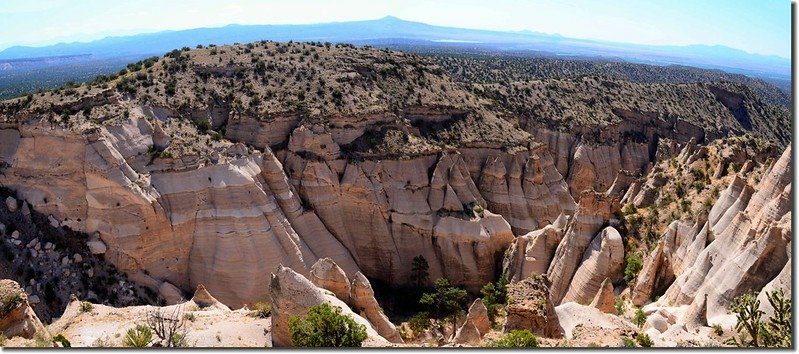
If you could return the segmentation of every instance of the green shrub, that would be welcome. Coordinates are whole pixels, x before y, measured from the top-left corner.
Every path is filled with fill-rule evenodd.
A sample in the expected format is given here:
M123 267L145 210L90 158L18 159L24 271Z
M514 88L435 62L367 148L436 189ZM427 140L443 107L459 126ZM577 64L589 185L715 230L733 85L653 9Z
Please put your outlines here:
M52 338L54 343L55 342L60 343L62 347L67 348L71 347L71 345L70 341L66 339L63 335L64 334L58 334Z
M367 338L366 328L347 315L341 313L341 308L332 306L327 303L311 307L308 311L307 315L303 317L293 316L289 317L289 330L292 340L292 345L296 347L360 347L362 342Z
M633 321L638 327L642 327L644 323L645 323L647 318L641 308L637 308L634 315L633 320Z
M614 305L616 312L617 315L621 315L626 311L626 307L624 302L622 298L618 297L614 299Z
M146 347L152 342L153 338L153 334L152 330L148 327L140 324L135 327L128 330L122 343L126 347L141 348Z
M5 346L6 340L7 342L7 337L4 335L0 333L0 347L1 347Z
M83 301L79 306L79 311L82 313L90 312L93 310L93 306L92 303L85 301Z
M643 266L643 261L640 255L634 253L625 257L625 262L626 264L624 272L624 278L627 283L632 286L638 274Z
M774 315L770 318L766 326L767 330L765 340L767 346L790 348L792 344L792 305L790 297L786 297L782 288L770 293L766 293L768 301L774 310Z
M271 304L263 302L256 302L252 307L250 314L251 316L259 318L267 318L271 316L272 306Z
M428 312L420 312L413 316L409 320L409 325L411 329L414 333L414 335L418 335L431 327L430 318Z
M200 132L204 132L208 131L211 127L210 121L206 118L203 118L196 122L196 126L197 128Z
M500 338L488 344L489 347L506 348L515 348L536 347L540 346L537 339L529 330L524 329L522 330L512 330L511 332L507 333Z
M8 294L4 296L0 302L0 318L4 317L5 315L9 313L16 308L22 301L22 297L20 292L14 292Z
M638 333L636 337L636 340L640 346L645 347L650 347L654 344L653 343L650 337L645 333Z
M635 341L631 339L626 337L622 337L623 345L623 346L628 348L635 347L636 347Z
M764 311L759 310L760 302L757 298L757 294L750 290L734 299L731 304L731 311L736 314L737 320L735 329L738 333L738 339L732 337L727 343L743 347L791 347L792 325L792 309L791 298L785 297L784 290L780 289L770 293L766 293L768 301L774 310L774 315L766 322L761 320Z

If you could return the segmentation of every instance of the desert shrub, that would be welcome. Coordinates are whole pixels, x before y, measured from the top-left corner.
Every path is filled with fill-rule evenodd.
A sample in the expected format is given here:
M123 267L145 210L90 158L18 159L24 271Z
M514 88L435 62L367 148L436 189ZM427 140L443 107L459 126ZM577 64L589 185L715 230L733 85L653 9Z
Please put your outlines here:
M429 314L428 312L420 312L412 316L409 320L409 325L411 329L415 335L419 334L430 328L431 326Z
M792 306L790 298L785 296L784 291L780 289L770 293L766 293L768 301L774 310L774 314L767 322L761 320L763 313L759 308L761 303L757 298L757 294L750 290L734 299L730 307L731 311L736 314L737 320L735 329L738 333L738 338L731 338L727 343L743 347L789 347L793 344L791 340L792 332Z
M500 338L489 343L488 347L507 348L539 347L538 339L529 330L523 329L521 330L512 330L511 332L507 333Z
M618 297L617 296L614 300L614 306L617 315L621 315L626 311L626 307L624 302L622 298Z
M636 337L636 340L641 347L651 347L653 344L653 342L647 333L638 333Z
M0 347L1 347L5 346L6 340L7 342L7 337L5 335L1 334L0 335Z
M93 309L93 304L87 301L83 301L79 306L79 311L82 313L91 312Z
M192 312L188 312L183 315L183 319L185 320L192 321L192 322L196 320L196 315Z
M766 293L768 301L774 310L774 315L770 317L766 327L765 341L767 346L778 347L791 347L792 327L792 305L790 297L786 297L782 288L770 293Z
M636 347L635 341L632 339L626 337L622 337L623 345L623 346L628 348L635 347Z
M757 298L757 294L750 290L734 299L731 304L731 311L736 314L737 320L735 328L739 335L739 339L732 339L733 343L739 346L750 346L757 347L761 345L760 338L760 334L764 332L765 327L761 319L764 312L759 310L760 302Z
M60 343L62 347L67 348L71 347L71 345L70 341L66 339L63 335L64 334L58 334L52 338L53 342Z
M272 306L271 304L264 302L256 302L252 307L250 314L251 316L259 318L267 318L271 316Z
M16 308L22 301L22 297L20 292L13 292L4 296L0 302L0 319L6 315Z
M211 127L210 122L207 118L203 118L196 122L196 126L199 131L204 132L208 131Z
M167 313L159 309L148 312L146 320L146 325L157 338L156 345L163 347L182 347L186 346L185 329L185 321L182 320L180 308L176 308L172 313Z
M289 330L292 340L292 345L296 347L360 347L362 342L367 338L366 328L347 315L341 313L341 308L332 306L327 303L311 307L305 317L293 316L289 317Z
M624 278L627 283L632 286L638 274L643 266L643 260L641 256L636 253L634 253L625 257L625 262L626 264L624 272Z
M722 326L719 324L715 324L712 326L714 331L716 335L720 336L723 335L724 332Z
M647 318L641 308L637 308L634 315L633 320L633 321L637 326L641 327L645 323Z
M141 348L146 347L152 342L153 338L153 332L149 327L140 324L135 327L128 330L123 341L123 345L126 347Z

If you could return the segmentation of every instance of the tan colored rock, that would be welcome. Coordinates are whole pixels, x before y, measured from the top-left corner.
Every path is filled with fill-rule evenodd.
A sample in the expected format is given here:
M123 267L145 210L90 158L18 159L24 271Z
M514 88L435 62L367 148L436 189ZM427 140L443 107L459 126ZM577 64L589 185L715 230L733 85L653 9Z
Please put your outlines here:
M462 325L458 329L453 340L454 343L475 345L479 343L483 337L492 329L488 315L488 310L479 297L473 302L468 311L466 319Z
M601 312L611 314L616 314L615 303L615 298L614 289L609 277L604 279L600 287L589 306L599 309Z
M619 330L627 336L633 335L638 332L638 327L626 320L618 316L601 312L599 309L585 305L581 305L575 302L569 302L560 305L554 308L565 338L572 339L581 327L590 330L599 332L601 330Z
M166 134L156 118L153 128L153 132L152 137L153 145L157 151L163 151L167 149L171 143L171 139L168 134Z
M584 254L594 238L612 214L612 199L603 194L590 191L586 191L581 194L578 210L566 228L565 235L557 247L554 257L547 271L547 277L552 281L551 290L552 301L558 305L566 294L573 277L581 262Z
M535 275L521 281L508 285L508 293L507 316L503 331L507 332L516 329L526 329L539 336L554 338L560 338L563 334L550 296L549 282L544 275Z
M711 210L708 220L709 230L714 239L676 279L659 301L663 303L669 302L676 305L689 304L695 308L700 307L706 302L706 319L725 314L733 298L748 289L761 289L781 272L790 258L788 250L791 238L790 228L791 162L791 150L789 146L767 172L756 188L752 188L736 176L728 188L721 194Z
M507 274L510 282L515 282L535 274L545 274L550 264L556 249L562 238L564 231L563 229L567 222L567 217L563 215L554 222L554 224L548 225L541 229L533 231L525 235L517 237L507 252L508 256L503 261L503 270Z
M358 323L366 327L368 337L363 346L384 346L390 343L375 331L368 320L352 312L348 306L331 292L318 288L300 274L288 268L279 266L277 271L273 274L270 284L270 292L272 306L272 346L281 347L291 346L291 337L288 327L288 321L291 316L304 316L310 307L326 303L341 308L343 314L351 317Z
M174 305L183 302L185 299L181 291L175 286L168 282L162 282L158 289L159 294L165 301L167 305Z
M21 287L14 281L7 279L2 279L0 282L0 299L7 301L14 299L15 306L11 307L11 303L3 305L8 307L8 312L0 313L0 334L8 338L17 336L30 339L36 334L41 332L46 335L47 331L30 306L27 295Z
M688 264L692 263L707 244L707 224L702 222L693 223L682 220L675 220L668 226L666 231L659 241L656 247L644 261L642 269L639 273L635 284L632 289L632 302L637 306L641 306L651 299L653 293L661 293L672 284L676 276L682 272Z
M389 320L383 312L374 296L374 292L369 281L362 273L358 272L352 279L352 288L351 297L353 306L358 313L370 322L380 336L393 343L403 343L403 341L394 325Z
M339 157L340 153L340 146L335 142L330 134L321 130L317 132L302 125L293 131L289 139L288 149L295 153L310 153L325 160L333 160Z
M583 255L581 263L574 275L567 291L561 302L573 301L583 304L589 304L602 287L602 282L608 278L612 281L620 281L622 277L622 267L624 260L624 246L621 236L615 228L606 226L594 239Z
M774 309L768 300L768 294L772 293L781 289L786 298L791 298L792 292L792 281L791 277L792 269L792 263L790 258L786 263L781 272L771 281L763 287L757 297L760 302L760 310L764 312L763 318L767 318L773 316L774 312Z
M333 292L338 298L346 303L351 303L350 296L351 291L350 282L343 270L329 258L321 258L311 267L309 279L316 286Z
M211 308L220 309L224 311L231 311L228 307L220 302L209 293L205 287L201 284L199 284L194 294L190 300L200 308Z
M482 336L480 332L477 328L474 323L467 320L458 329L454 337L452 342L456 344L460 344L477 345L482 340Z

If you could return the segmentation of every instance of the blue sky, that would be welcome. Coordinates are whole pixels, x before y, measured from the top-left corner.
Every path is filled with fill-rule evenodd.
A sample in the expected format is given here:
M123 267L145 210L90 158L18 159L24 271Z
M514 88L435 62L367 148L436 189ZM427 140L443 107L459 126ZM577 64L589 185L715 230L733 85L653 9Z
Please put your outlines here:
M167 30L222 26L228 24L270 24L311 23L374 19L389 15L436 25L495 30L526 30L560 34L568 37L594 39L643 44L674 45L702 44L727 46L753 53L790 57L790 1L786 0L493 0L409 0L403 1L347 0L326 1L302 0L279 1L273 0L140 0L136 2L100 0L0 0L0 50L13 45L43 45L61 42L94 40L108 36Z

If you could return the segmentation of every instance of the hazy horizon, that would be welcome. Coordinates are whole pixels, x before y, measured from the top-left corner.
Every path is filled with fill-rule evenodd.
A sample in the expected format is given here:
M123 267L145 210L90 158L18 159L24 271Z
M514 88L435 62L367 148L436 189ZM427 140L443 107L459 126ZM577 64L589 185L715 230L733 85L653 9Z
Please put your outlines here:
M78 2L63 0L47 2L36 0L23 2L11 0L0 11L0 15L11 25L0 28L0 51L15 46L46 46L60 43L87 42L110 37L199 28L223 27L229 25L260 25L303 24L373 20L388 16L439 26L499 31L504 32L527 31L556 34L572 38L633 44L683 46L690 45L725 46L750 53L789 59L791 55L790 2L780 0L760 1L665 1L661 3L617 0L598 2L587 0L574 0L567 3L544 0L525 2L502 0L489 5L473 1L395 1L376 4L361 0L349 0L334 4L305 0L288 2L274 1L241 0L220 5L208 0L192 2L179 1L156 5L154 0L141 1L132 11L126 4L106 3L96 0Z

